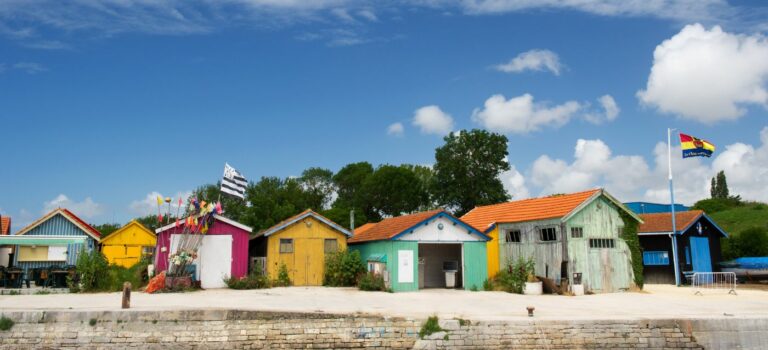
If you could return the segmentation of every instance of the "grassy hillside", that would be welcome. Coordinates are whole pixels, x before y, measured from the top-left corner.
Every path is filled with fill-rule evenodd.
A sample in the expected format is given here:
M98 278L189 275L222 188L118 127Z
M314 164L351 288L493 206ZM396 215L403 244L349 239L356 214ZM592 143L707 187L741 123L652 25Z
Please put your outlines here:
M730 235L736 234L748 228L757 227L768 228L768 204L751 202L744 202L742 205L728 208L723 210L707 213L718 225Z

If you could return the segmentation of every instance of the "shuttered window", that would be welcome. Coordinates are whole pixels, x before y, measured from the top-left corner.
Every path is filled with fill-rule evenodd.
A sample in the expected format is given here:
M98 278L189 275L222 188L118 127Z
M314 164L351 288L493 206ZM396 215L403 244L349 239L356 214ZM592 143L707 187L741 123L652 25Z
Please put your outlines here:
M280 239L280 248L279 246L280 253L293 253L293 239Z
M326 253L330 253L337 252L338 250L338 246L337 239L325 239L324 242L324 252Z
M556 241L557 237L556 228L552 227L546 227L548 228L543 228L539 229L540 239L540 241L545 242Z
M606 239L601 238L597 239L589 239L589 242L590 248L602 249L611 248L615 248L615 243L614 239Z
M581 227L571 227L571 237L574 238L583 238L583 228Z
M667 251L644 251L643 254L643 261L644 265L649 266L660 266L669 265L669 255Z
M520 243L521 241L521 231L519 230L511 230L506 232L506 236L505 241L508 243Z

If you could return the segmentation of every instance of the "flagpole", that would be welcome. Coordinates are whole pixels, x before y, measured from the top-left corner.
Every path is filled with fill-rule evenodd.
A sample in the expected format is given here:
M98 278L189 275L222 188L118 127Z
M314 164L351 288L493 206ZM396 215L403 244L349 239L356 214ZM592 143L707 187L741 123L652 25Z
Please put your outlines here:
M671 210L672 234L671 233L673 260L676 286L680 286L681 282L680 281L679 265L678 261L677 242L675 204L674 194L673 177L672 167L671 136L673 129L668 128L668 172L669 186L671 202L670 206Z

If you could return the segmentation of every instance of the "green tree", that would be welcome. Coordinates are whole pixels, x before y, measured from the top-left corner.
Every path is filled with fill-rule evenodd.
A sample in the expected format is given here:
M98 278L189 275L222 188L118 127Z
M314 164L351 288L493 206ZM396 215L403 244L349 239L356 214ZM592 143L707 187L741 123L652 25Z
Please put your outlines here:
M417 210L421 211L430 210L437 206L432 190L432 184L434 180L434 172L432 168L428 166L407 164L402 164L401 167L408 169L413 172L415 176L419 179L419 185L423 188L426 195L426 199Z
M725 171L721 171L716 174L716 176L712 178L711 183L711 188L710 190L712 198L725 199L730 198L729 193L726 176L724 172Z
M303 186L303 188L306 193L308 203L310 207L316 210L321 210L329 208L331 203L332 198L335 191L335 185L333 181L333 177L334 173L330 170L316 167L312 167L304 170L299 180Z
M368 193L365 192L364 185L366 181L374 172L373 166L367 162L357 162L348 164L341 168L333 177L338 196L332 207L339 210L334 211L339 214L341 210L345 211L347 216L350 210L354 209L357 217L357 215L363 215L366 221L378 221L380 217L371 203ZM350 221L346 218L346 222Z
M151 214L146 216L135 218L135 220L154 233L156 229L161 227L167 224L175 221L175 217L168 218L164 217L162 223L158 222L158 218L156 214Z
M761 227L753 227L742 231L727 240L727 249L724 249L725 251L726 258L749 257L753 257L768 256L768 229Z
M426 205L428 198L427 190L416 175L409 167L386 165L382 165L370 176L366 180L363 185L363 190L375 211L377 216L398 216L407 213L413 212Z
M246 198L250 204L245 217L241 222L254 228L255 231L268 228L283 220L301 212L307 209L316 209L310 207L307 195L298 179L290 178L283 179L276 177L262 177L259 181L252 186L249 186L246 191Z
M462 215L477 206L497 203L507 201L509 197L504 188L499 176L503 172L509 170L510 166L506 160L508 139L503 135L475 129L471 131L465 131L450 134L444 138L445 144L437 149L435 154L436 162L434 168L433 192L438 203L454 210L457 216Z
M226 217L235 221L243 223L247 220L248 210L246 200L224 193L220 192L221 183L217 182L216 184L206 184L201 186L194 190L186 205L187 205L192 198L196 198L201 201L214 202L221 201L223 211L222 216ZM184 216L185 207L181 207L180 216ZM250 183L249 184L246 191L254 185ZM171 207L173 212L175 207ZM175 215L175 211L170 214Z
M101 237L105 237L123 227L119 224L115 223L103 223L105 224L96 225L92 225L93 227L101 233Z

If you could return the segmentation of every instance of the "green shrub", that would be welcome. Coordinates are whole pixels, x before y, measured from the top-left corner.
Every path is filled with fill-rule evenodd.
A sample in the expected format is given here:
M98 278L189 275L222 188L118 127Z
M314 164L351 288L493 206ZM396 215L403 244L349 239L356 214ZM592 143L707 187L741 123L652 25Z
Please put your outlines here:
M730 197L728 198L713 198L701 200L695 203L692 209L702 210L707 213L710 214L726 210L743 205L739 197Z
M723 241L723 254L727 259L741 257L753 257L768 256L768 230L761 227L754 227L743 230L736 235L731 235L728 239Z
M89 321L89 325L91 326L95 326L97 323L97 319L93 318L92 317Z
M425 337L437 332L444 331L439 325L438 318L436 315L428 318L426 322L422 326L419 332L419 336L422 340Z
M246 276L240 278L230 277L223 280L229 288L234 289L242 290L249 289L261 289L270 287L270 282L268 277L260 273L260 271L253 271Z
M535 274L535 261L531 258L526 259L519 257L515 263L509 262L507 268L502 270L497 274L496 279L497 284L506 292L522 294L525 282L529 281L529 277Z
M627 213L623 211L620 211L620 217L622 218L624 225L622 233L621 231L620 237L627 245L630 251L631 261L635 285L642 290L644 283L644 270L642 252L642 248L639 241L638 230L639 223Z
M286 287L292 285L292 282L289 275L287 266L284 264L279 265L278 277L273 283L274 286L279 286Z
M386 286L383 278L381 275L375 274L372 272L368 272L361 276L358 285L358 289L365 291L387 291Z
M14 321L9 318L8 318L4 316L0 317L0 331L7 331L11 329L14 325Z
M478 289L477 285L472 285L470 289L470 291L477 292L478 290Z
M366 268L358 251L354 251L344 250L328 254L325 260L325 267L323 285L332 287L355 286L360 275L365 272Z
M483 281L483 290L487 291L491 291L494 290L493 284L491 280L487 279Z
M98 283L100 278L106 275L109 266L107 260L102 253L95 249L89 252L83 248L79 254L76 263L76 269L79 280L78 289L87 292L94 291L99 289Z

